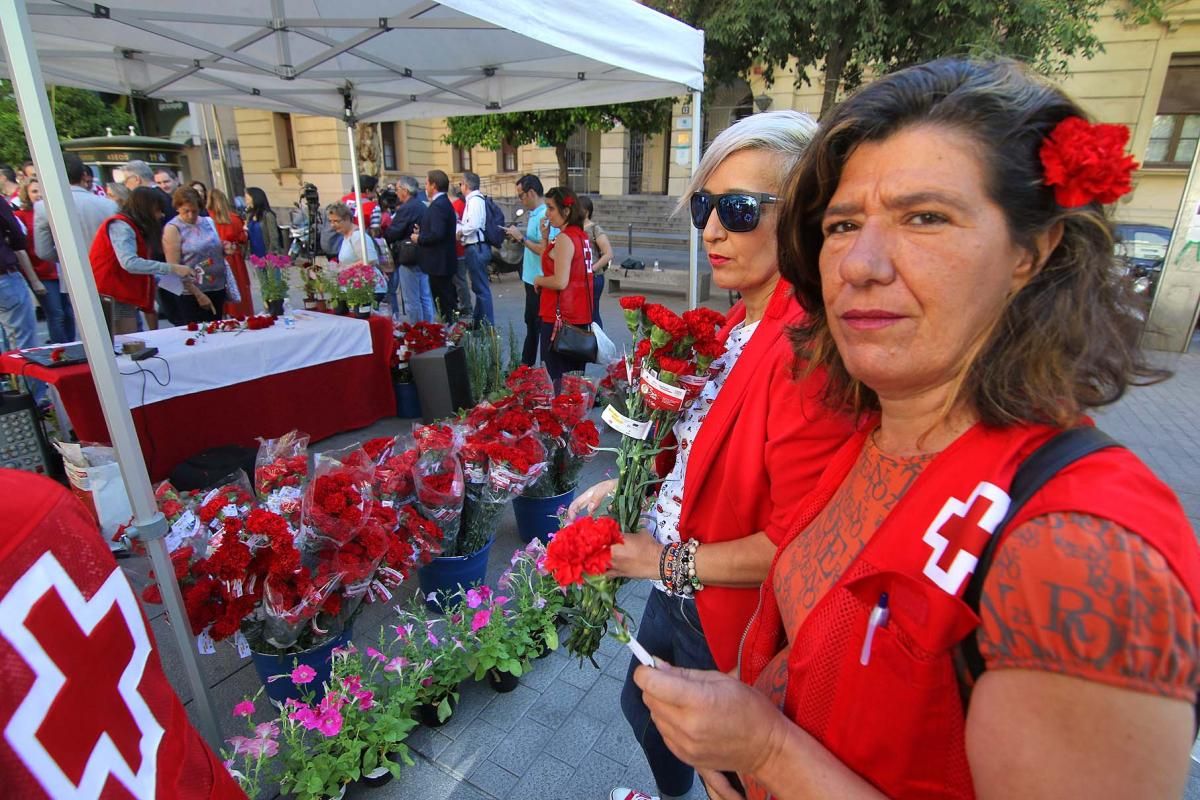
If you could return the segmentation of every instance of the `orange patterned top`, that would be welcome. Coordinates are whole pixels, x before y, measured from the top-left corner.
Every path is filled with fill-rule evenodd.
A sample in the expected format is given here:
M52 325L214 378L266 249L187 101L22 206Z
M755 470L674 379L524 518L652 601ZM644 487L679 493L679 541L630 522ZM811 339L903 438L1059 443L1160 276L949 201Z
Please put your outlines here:
M1018 668L1050 671L1115 686L1195 702L1200 684L1200 630L1187 591L1159 553L1136 534L1103 519L1077 514L1053 514L1031 520L1007 535L984 582L978 643L988 669ZM779 607L790 642L816 604L836 583L934 455L900 459L881 453L870 436L856 464L825 509L779 556L774 583ZM783 649L761 674L755 686L781 706L786 695L788 648ZM761 788L746 780L749 799L767 797Z

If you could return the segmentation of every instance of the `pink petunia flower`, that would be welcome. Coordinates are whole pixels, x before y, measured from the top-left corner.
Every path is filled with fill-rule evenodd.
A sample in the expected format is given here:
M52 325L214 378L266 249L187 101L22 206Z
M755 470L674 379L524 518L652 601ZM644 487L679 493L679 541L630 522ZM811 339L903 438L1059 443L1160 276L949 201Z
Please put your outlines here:
M318 724L317 730L329 739L335 736L340 732L342 726L343 720L342 716L338 710L331 708L326 711L321 717Z
M386 657L383 653L372 647L367 647L365 652L367 656L381 662L387 661Z
M291 680L296 685L304 685L313 681L316 677L316 673L314 669L308 665L300 664L291 672Z
M254 714L256 708L251 700L244 700L233 707L233 716L238 717L248 717Z
M473 617L471 625L472 632L477 632L489 624L491 615L491 611L486 609L478 612Z

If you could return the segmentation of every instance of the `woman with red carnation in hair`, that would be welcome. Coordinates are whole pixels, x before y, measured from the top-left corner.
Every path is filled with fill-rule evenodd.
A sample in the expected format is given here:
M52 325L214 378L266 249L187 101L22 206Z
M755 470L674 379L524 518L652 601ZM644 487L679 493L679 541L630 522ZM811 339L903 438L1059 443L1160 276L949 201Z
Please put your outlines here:
M790 285L780 279L776 240L778 214L775 199L781 180L802 155L816 128L814 120L793 110L752 115L722 132L707 149L687 196L693 224L701 230L717 286L743 295L726 317L702 308L679 315L635 297L621 298L624 309L642 309L655 327L675 337L711 338L714 323L721 324L725 346L712 342L717 373L674 427L674 448L659 459L659 474L665 477L645 521L647 532L626 532L624 543L613 547L613 575L656 581L636 636L651 654L670 663L693 668L730 670L735 666L738 641L754 609L760 585L799 502L815 484L830 457L852 434L850 418L820 405L824 382L820 372L798 381L786 330L805 318ZM633 659L622 695L622 709L643 748L662 798L685 796L693 786L694 770L668 750L632 679ZM685 545L694 558L696 576L704 588L690 595L677 593L663 577L677 549ZM595 510L617 481L605 481L582 494L570 511ZM641 800L649 795L622 787L613 792L614 800Z
M584 370L588 362L558 353L554 350L552 343L561 324L590 328L592 322L593 256L587 235L582 226L586 216L575 193L567 187L552 187L545 195L546 214L542 222L542 239L549 240L549 228L558 228L560 232L543 252L541 258L543 274L534 278L534 286L539 292L539 316L542 322L540 346L544 365L558 391L563 373Z
M671 749L703 772L713 798L753 798L946 798L1181 797L1187 780L1200 681L1200 549L1176 497L1131 453L1095 431L1086 413L1118 399L1130 385L1166 377L1148 366L1137 344L1141 326L1114 267L1112 232L1103 207L1127 192L1134 162L1123 153L1129 133L1121 126L1093 125L1066 94L1013 62L943 59L879 78L834 109L788 183L780 220L781 263L809 315L792 336L798 352L829 375L828 405L861 415L865 424L834 458L779 550L739 653L740 680L714 671L642 669L634 677Z

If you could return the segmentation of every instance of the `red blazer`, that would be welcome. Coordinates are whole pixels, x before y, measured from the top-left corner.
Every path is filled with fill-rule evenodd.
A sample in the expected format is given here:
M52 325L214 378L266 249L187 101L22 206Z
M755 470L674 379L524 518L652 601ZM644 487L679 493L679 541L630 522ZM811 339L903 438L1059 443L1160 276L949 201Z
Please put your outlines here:
M794 378L794 355L785 331L804 317L791 285L781 279L764 316L715 399L693 443L684 484L680 530L683 537L706 543L736 540L763 530L777 544L785 537L796 508L814 486L831 457L853 433L851 417L831 411L819 400L825 384L822 371L800 380ZM738 643L757 604L758 588L707 587L695 595L704 634L718 668L725 672L736 666ZM726 331L745 320L745 305L739 302L727 316ZM673 464L674 450L659 458L659 473L665 476Z

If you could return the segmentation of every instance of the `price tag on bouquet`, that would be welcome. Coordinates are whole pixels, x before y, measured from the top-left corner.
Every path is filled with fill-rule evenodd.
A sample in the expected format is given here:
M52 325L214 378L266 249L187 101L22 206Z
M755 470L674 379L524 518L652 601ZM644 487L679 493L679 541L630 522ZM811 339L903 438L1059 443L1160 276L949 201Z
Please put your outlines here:
M645 440L650 432L652 424L650 421L641 422L632 419L618 412L612 405L608 405L602 413L601 418L610 427L628 437L640 440Z
M660 380L653 370L646 369L641 372L639 390L647 407L657 410L674 411L681 411L687 397L687 391L682 387L670 385Z
M197 642L198 652L203 655L210 655L215 654L216 650L214 641L209 633L207 628L197 636Z
M251 654L251 650L247 640L242 632L239 631L235 634L234 641L240 659L250 658Z
M691 402L699 397L709 380L708 376L680 375L679 380L685 392L685 402Z

